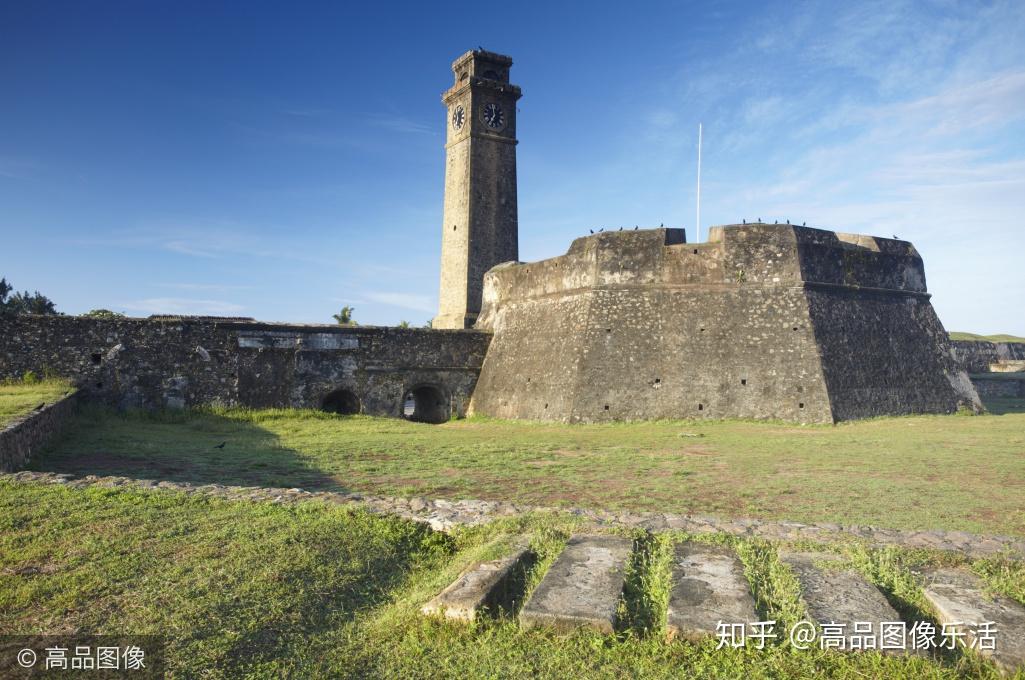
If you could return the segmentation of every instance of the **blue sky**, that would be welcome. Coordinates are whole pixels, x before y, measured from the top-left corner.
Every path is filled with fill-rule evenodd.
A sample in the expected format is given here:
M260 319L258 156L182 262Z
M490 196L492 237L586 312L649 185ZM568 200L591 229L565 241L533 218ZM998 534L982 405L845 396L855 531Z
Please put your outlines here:
M591 227L684 225L693 240L697 123L704 123L702 236L709 225L761 218L912 240L923 255L934 304L948 330L1025 333L1025 229L1025 3L888 2L376 3L4 2L0 9L0 273L20 289L39 289L70 314L104 307L133 314L172 313L245 315L267 320L327 322L343 303L356 307L355 319L367 324L422 323L435 314L439 269L445 118L439 96L451 83L450 61L476 45L513 56L512 80L523 88L518 121L520 249L524 261L555 256Z

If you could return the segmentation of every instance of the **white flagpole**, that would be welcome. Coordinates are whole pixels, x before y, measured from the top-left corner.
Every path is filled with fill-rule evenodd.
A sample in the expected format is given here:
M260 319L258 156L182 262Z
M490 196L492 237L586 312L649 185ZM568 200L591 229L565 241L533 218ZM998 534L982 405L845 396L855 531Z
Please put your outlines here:
M699 122L698 156L697 157L697 190L696 213L696 236L695 243L700 242L701 218L700 220L701 210L700 206L701 200L701 157L702 135L702 126Z

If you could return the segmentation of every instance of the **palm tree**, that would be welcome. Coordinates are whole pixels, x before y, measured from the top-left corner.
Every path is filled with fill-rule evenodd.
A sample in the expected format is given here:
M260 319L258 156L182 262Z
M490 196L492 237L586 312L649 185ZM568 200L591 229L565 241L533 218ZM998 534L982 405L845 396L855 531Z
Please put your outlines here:
M339 313L332 315L338 324L344 326L354 326L358 324L352 319L352 313L354 312L354 308L350 306L344 306Z

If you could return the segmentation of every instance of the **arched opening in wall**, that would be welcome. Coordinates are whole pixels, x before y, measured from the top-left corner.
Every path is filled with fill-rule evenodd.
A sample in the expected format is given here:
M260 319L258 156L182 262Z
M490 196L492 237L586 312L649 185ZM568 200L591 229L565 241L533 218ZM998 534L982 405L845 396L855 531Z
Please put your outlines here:
M403 416L412 421L436 424L446 422L450 419L450 409L449 400L443 389L436 385L424 384L412 388L406 391L403 397Z
M322 406L323 411L344 415L360 414L361 410L361 404L357 395L349 389L339 389L330 393L323 399Z

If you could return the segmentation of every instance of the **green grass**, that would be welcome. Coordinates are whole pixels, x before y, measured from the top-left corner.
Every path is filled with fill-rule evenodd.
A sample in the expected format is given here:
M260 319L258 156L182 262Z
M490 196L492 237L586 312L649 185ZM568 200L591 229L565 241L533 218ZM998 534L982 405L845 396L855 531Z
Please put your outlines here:
M0 381L0 428L16 419L33 411L41 404L54 402L66 393L72 388L68 382L63 380L49 379L45 380L11 381Z
M327 677L479 678L763 677L924 678L997 677L992 667L965 653L933 658L886 658L874 653L797 652L780 643L765 649L715 649L715 643L664 642L667 555L675 541L693 538L729 544L740 553L762 617L794 622L803 615L793 577L779 562L774 544L731 537L629 532L639 548L630 566L617 634L605 636L586 632L561 637L542 630L520 631L511 612L466 626L423 618L418 608L472 562L502 554L516 535L528 534L540 558L525 580L525 593L535 586L577 524L574 519L544 514L506 520L444 536L408 522L319 503L285 506L136 490L91 489L0 481L0 633L166 635L170 677L234 678ZM1025 574L1022 565L1000 559L963 563L959 558L925 552L875 551L853 544L830 548L877 583L901 611L928 617L911 571L932 564L963 564L979 573L993 590L1023 601Z
M1025 343L1025 337L1006 334L982 335L964 332L952 332L948 334L951 340L962 341L977 341L1000 342L1014 342Z
M33 460L32 469L83 474L107 474L194 482L348 490L398 496L503 499L538 505L643 510L873 525L900 528L947 528L982 533L1025 535L1025 413L977 417L925 416L874 419L826 427L739 421L674 421L581 425L471 419L430 426L397 419L339 416L312 411L283 410L125 413L86 408L65 438Z

